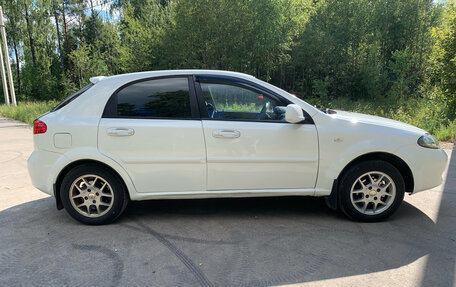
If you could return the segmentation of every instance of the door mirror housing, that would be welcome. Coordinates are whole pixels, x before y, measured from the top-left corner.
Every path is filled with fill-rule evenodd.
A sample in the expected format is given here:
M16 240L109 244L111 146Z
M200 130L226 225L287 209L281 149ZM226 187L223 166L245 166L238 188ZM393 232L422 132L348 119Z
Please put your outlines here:
M285 120L290 123L299 123L305 120L305 119L302 108L299 106L295 104L289 104L288 106L287 104L285 115Z

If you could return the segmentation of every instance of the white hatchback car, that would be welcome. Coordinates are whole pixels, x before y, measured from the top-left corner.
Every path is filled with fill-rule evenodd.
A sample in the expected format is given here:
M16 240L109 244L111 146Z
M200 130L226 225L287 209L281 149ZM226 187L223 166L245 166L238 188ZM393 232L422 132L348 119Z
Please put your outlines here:
M339 209L352 219L364 221L378 221L387 218L400 206L405 192L412 194L439 185L447 162L447 155L430 135L421 129L400 122L378 117L326 109L320 110L276 87L248 75L224 71L202 70L172 70L147 72L92 78L90 84L66 99L49 112L35 120L33 129L35 149L28 161L28 167L34 186L44 192L55 196L58 209L65 208L74 219L87 224L104 224L115 220L124 210L129 200L228 197L279 196L315 196L326 197L328 206Z

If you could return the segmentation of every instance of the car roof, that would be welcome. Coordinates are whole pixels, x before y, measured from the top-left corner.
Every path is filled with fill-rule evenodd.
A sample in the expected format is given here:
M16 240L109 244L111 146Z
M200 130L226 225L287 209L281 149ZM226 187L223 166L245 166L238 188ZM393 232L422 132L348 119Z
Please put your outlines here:
M229 76L246 79L256 79L255 77L247 74L236 72L220 70L208 70L190 69L185 70L164 70L150 71L130 73L111 76L99 76L90 78L90 81L95 84L101 81L109 81L126 80L126 79L130 80L141 79L151 77L165 76L182 75L208 75Z

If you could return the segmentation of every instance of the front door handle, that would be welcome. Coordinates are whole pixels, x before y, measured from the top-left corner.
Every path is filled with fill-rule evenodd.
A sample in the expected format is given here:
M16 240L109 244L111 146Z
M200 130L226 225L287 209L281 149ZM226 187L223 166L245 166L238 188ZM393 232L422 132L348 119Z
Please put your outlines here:
M218 138L239 138L240 136L240 132L235 130L214 130L212 133L213 137Z
M108 128L107 130L107 134L110 136L130 136L134 135L135 132L134 129L130 128Z

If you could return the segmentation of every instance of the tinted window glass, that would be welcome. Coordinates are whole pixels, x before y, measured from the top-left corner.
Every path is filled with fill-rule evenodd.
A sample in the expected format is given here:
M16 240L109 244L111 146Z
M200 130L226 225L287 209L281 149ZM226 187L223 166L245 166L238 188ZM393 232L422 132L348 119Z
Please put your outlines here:
M86 86L82 88L78 91L66 98L61 102L54 107L51 111L51 112L56 111L62 108L81 95L93 86L94 84L91 83Z
M211 83L200 83L208 113L210 118L219 119L257 120L274 121L285 121L285 117L286 103L261 92L238 86L229 84Z
M191 109L188 82L188 78L167 78L165 79L160 79L137 82L126 87L117 93L117 112L118 116L143 117L184 118L191 118Z

